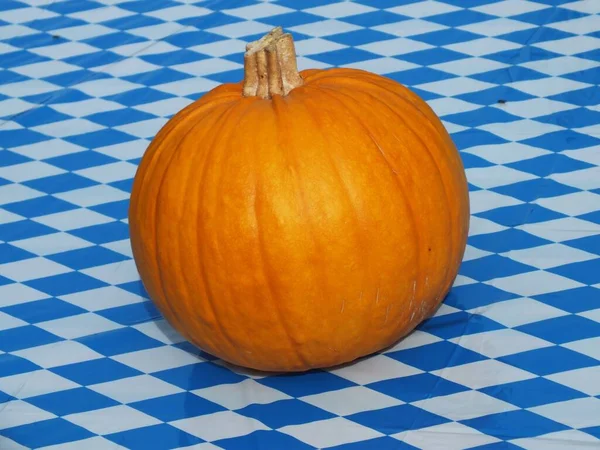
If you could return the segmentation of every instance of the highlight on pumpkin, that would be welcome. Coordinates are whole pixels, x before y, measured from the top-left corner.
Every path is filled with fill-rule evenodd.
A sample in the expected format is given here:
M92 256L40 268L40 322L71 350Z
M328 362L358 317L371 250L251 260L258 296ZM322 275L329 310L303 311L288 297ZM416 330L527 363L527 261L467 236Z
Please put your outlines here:
M129 214L130 236L135 263L148 294L165 319L191 343L228 363L264 371L295 372L346 364L389 347L413 331L420 322L435 313L453 283L464 254L469 223L469 195L461 158L443 124L426 102L403 85L375 73L349 68L298 70L292 36L279 27L246 48L244 81L220 85L172 117L151 142L141 161L133 183Z

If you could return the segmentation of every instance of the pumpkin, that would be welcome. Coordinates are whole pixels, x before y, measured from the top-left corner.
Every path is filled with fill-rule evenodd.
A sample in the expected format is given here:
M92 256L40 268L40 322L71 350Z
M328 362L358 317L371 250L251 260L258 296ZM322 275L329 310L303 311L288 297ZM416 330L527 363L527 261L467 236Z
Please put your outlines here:
M395 81L363 70L344 68L298 71L292 36L278 28L245 48L243 82L220 85L172 117L158 133L141 159L132 190L129 217L132 251L143 285L166 320L188 341L228 363L263 371L292 372L341 365L390 347L437 310L454 281L465 250L469 219L468 187L460 155L438 117L419 96Z

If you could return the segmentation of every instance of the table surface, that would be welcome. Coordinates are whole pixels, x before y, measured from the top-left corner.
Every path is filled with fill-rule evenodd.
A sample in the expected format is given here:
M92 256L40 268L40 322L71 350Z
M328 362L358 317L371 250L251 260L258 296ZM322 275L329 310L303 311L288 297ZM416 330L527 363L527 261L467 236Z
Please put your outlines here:
M357 0L349 3L324 0L213 0L1 0L0 5L0 251L0 449L64 449L307 449L316 448L371 449L588 449L600 447L600 21L598 0ZM413 88L441 117L463 156L471 190L472 219L468 249L456 283L439 312L394 348L343 369L288 376L266 376L232 368L188 344L167 325L147 297L135 269L128 238L127 209L134 172L151 139L168 118L218 84L240 80L244 45L279 24L295 34L301 67L352 66L380 73Z

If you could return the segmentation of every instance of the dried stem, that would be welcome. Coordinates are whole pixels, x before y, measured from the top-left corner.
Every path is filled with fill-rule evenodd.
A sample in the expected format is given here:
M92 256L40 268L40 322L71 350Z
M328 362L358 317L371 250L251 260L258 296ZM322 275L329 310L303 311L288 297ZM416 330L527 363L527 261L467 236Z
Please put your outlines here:
M255 96L265 99L270 98L274 95L286 95L293 89L303 84L303 80L298 71L294 43L291 35L283 32L282 27L277 27L259 40L247 45L244 60L244 71L243 96Z

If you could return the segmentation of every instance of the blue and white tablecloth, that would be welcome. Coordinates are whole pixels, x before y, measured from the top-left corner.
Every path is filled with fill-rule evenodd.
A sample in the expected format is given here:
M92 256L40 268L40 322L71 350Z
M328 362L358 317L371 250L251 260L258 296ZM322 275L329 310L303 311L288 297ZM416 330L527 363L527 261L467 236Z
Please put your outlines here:
M0 0L0 449L154 450L173 449L461 449L600 449L600 32L600 0L276 0ZM301 68L351 66L380 73L411 87L437 111L461 151L471 188L472 216L469 246L456 284L437 315L392 349L345 368L284 376L259 374L233 368L190 346L163 321L143 290L131 256L127 222L128 199L137 164L156 132L174 113L220 83L241 80L244 46L279 24L296 36Z

